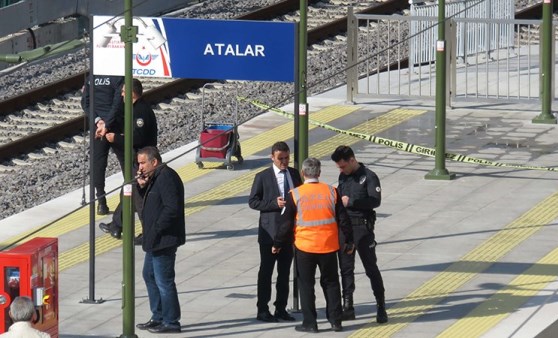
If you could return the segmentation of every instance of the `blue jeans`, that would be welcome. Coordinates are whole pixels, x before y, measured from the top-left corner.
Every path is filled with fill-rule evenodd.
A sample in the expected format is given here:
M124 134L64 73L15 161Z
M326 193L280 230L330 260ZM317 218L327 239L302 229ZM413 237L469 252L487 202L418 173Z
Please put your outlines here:
M150 309L152 313L151 320L163 322L163 324L174 326L180 326L179 322L181 313L175 281L175 261L177 248L174 247L153 252L146 252L143 269L143 276L147 289L149 299Z

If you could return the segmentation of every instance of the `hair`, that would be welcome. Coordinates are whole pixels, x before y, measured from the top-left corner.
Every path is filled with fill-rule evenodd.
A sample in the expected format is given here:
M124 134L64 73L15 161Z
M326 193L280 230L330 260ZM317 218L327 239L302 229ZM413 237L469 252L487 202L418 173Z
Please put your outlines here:
M271 154L273 155L275 152L280 151L290 152L290 149L286 142L281 141L277 141L279 142L274 143L271 149Z
M10 306L10 310L9 312L11 317L14 322L24 322L31 321L35 312L35 308L33 302L29 297L23 296L17 296L12 302Z
M138 150L137 155L141 154L146 155L148 160L150 161L154 159L156 159L160 165L162 163L162 159L158 149L156 147L152 146L148 146Z
M344 145L341 145L336 148L334 152L332 153L331 158L334 162L339 162L340 160L349 161L350 159L355 157L355 155L352 149L348 146Z
M317 178L320 176L321 170L321 163L319 159L311 157L304 160L302 164L302 168L301 170L305 178Z
M143 94L143 88L142 84L140 80L136 78L133 78L132 81L132 91L138 96L142 96Z

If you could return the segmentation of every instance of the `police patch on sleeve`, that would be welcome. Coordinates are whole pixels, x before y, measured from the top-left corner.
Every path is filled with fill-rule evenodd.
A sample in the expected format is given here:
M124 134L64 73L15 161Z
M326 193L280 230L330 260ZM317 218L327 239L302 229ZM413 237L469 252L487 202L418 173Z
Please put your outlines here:
M140 128L144 126L144 120L142 118L138 118L137 120L136 118L136 126Z
M377 186L376 188L376 192L380 193L381 191L381 190L380 186Z

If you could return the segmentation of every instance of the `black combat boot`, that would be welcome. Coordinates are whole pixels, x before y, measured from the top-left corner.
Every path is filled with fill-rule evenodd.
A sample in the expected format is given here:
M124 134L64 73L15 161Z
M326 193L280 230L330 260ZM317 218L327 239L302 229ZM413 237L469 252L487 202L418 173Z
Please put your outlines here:
M386 310L384 297L379 297L376 299L377 303L377 323L384 323L388 322L388 316Z
M344 321L350 320L354 320L355 318L355 313L353 305L353 295L349 295L344 297L343 302L344 302L343 306L342 319Z

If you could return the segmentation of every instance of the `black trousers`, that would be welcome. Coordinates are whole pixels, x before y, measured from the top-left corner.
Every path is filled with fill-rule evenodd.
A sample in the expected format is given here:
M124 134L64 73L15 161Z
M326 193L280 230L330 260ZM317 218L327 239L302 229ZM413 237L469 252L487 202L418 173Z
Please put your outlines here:
M137 188L137 184L134 182L132 185L132 197L134 209L137 213L140 218L140 221L142 221L143 199L140 195ZM113 214L112 221L113 225L122 229L122 203L123 191L121 188L120 194L120 198L119 203L116 208ZM132 157L134 160L132 166L132 173L137 173L139 166L136 160L136 151L134 151Z
M119 162L122 172L124 169L124 154L122 150L115 147L103 137L102 139L94 139L93 144L93 164L94 168L93 173L93 185L96 191L96 195L100 204L106 204L105 178L109 151L112 148Z
M136 211L141 222L142 220L143 199L139 193L136 184L132 184L132 197L134 210ZM120 200L112 216L112 223L113 225L122 229L122 202L123 192L121 189L120 196Z
M337 252L323 254L315 253L309 253L296 249L296 260L300 294L301 307L303 315L303 326L317 326L317 315L315 303L315 281L316 267L319 267L321 276L320 282L326 301L326 315L329 322L333 324L341 324L342 314L341 297L338 273Z
M355 246L364 267L366 275L369 278L372 290L376 299L384 300L385 291L382 277L377 264L377 258L375 250L376 244L374 234L364 225L353 225L353 233ZM355 262L355 252L350 255L339 250L339 256L341 277L343 293L343 297L352 296L355 290L355 280L354 276ZM340 231L340 242L344 244L344 236Z
M272 277L275 264L277 261L276 299L274 303L276 310L285 310L288 302L290 272L293 256L293 250L292 245L283 246L278 254L272 254L272 245L260 244L260 266L258 274L257 289L257 305L258 313L269 311L268 303L271 299L272 287Z

